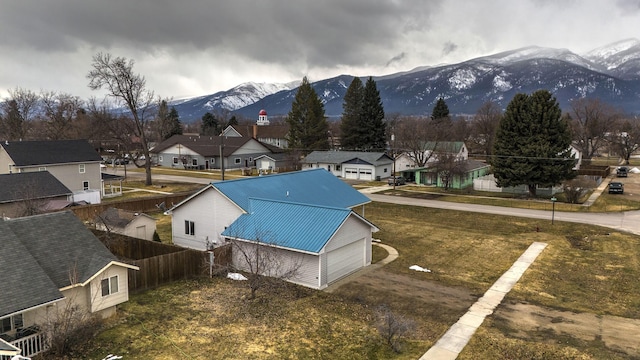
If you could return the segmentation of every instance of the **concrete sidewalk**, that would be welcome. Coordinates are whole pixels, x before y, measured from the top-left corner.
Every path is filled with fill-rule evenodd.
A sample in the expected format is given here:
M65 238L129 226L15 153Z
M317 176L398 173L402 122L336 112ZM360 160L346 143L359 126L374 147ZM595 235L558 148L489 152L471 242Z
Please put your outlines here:
M503 274L482 297L473 305L469 309L466 314L461 317L419 360L451 360L456 359L459 354L469 341L475 332L483 322L486 316L490 315L517 282L523 274L547 245L546 243L535 242L524 252L508 271Z

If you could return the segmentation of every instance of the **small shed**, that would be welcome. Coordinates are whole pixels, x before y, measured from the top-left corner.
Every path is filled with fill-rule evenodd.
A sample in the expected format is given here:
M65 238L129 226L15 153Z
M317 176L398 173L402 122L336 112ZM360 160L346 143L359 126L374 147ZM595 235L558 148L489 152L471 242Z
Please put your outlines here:
M104 231L108 231L132 237L148 240L153 240L153 235L156 230L156 220L150 216L143 213L140 213L113 208L109 208L95 218L96 229Z

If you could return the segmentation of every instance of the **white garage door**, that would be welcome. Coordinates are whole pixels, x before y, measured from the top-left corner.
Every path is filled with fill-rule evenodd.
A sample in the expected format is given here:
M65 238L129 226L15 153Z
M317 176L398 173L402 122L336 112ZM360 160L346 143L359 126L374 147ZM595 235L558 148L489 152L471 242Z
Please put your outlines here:
M354 168L345 168L345 178L350 179L358 179L358 170Z
M365 259L364 239L352 243L327 253L327 281L329 284L357 270L363 266Z
M360 169L360 174L359 179L362 180L373 180L372 174L372 170L370 169Z

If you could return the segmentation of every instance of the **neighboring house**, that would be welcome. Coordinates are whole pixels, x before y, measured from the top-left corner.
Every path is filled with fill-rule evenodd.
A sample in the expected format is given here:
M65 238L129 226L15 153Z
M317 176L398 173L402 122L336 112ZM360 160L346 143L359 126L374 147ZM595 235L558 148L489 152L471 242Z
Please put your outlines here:
M156 220L152 217L143 213L140 213L113 208L109 208L96 217L94 221L97 230L112 232L132 237L148 240L153 240L153 235L156 230Z
M529 190L527 185L521 185L513 187L500 187L496 184L496 180L493 174L487 174L487 175L474 179L473 185L473 189L477 191L498 192L529 195ZM548 188L538 187L536 189L536 194L540 196L551 196L564 190L561 185Z
M175 135L156 146L151 151L155 163L160 166L191 169L221 169L221 151L225 169L248 168L255 166L255 158L262 155L280 151L276 148L262 143L252 138L216 136L184 135Z
M224 129L222 135L229 137L238 137L253 138L263 143L275 146L281 149L285 149L288 148L288 142L287 138L289 133L289 126L285 124L281 125L272 125L268 119L267 110L261 109L258 115L258 119L255 124L245 125L231 125Z
M72 191L76 202L85 201L92 203L101 203L101 174L100 167L101 157L86 140L59 140L57 141L32 141L0 142L0 174L19 173L43 171L48 171L63 184Z
M575 160L576 162L574 168L573 166L573 170L579 170L582 162L582 153L579 149L572 145L570 146L571 152L571 156L576 159Z
M333 175L347 179L364 180L379 180L392 176L393 166L393 159L384 153L378 152L335 151L313 151L302 160L303 168L322 168L332 173Z
M46 329L62 317L68 318L71 310L107 317L115 313L116 305L128 301L128 269L138 270L138 267L121 262L70 212L59 212L16 219L0 221L0 267L2 274L0 285L0 342L22 350L22 356L31 356L46 349Z
M300 270L296 277L287 280L320 290L336 280L371 263L371 234L378 229L351 209L371 202L368 198L325 170L315 169L212 183L168 211L172 214L173 243L180 246L201 250L222 245L233 239L243 250L250 246L269 246L277 249L279 259L288 264L300 263ZM239 254L239 248L234 248L233 262L236 267L243 268Z
M446 154L455 155L456 159L463 160L467 160L469 155L468 150L464 142L454 142L442 141L436 142L430 141L424 143L422 147L425 151L422 155L422 159L428 159L424 167L429 167L429 164L436 162L439 154ZM395 166L396 172L400 172L409 169L418 167L414 154L408 152L404 152L397 156L396 159Z
M288 142L287 138L289 131L289 125L260 125L254 124L252 125L229 125L223 132L223 136L235 137L253 138L263 143L268 144L283 149L288 148Z
M47 171L40 172L33 172L9 174L4 174L0 175L0 216L12 218L37 214L61 209L71 204L73 192Z
M444 188L448 180L448 187L454 189L462 189L474 185L474 180L486 175L490 172L490 165L476 160L464 160L459 161L453 174L448 174L448 171L440 169L436 166L402 171L403 176L408 179L413 179L417 184L426 185L431 185ZM451 178L446 179L447 175Z
M258 156L254 159L256 163L256 168L259 169L261 174L267 174L276 172L280 172L284 170L288 170L292 169L295 165L295 158L291 154L287 153L275 153L271 154L267 154Z

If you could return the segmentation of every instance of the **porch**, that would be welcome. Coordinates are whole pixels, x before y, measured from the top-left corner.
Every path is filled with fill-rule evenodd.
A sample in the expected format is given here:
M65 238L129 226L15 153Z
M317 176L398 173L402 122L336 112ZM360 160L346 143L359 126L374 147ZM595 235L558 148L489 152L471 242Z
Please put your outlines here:
M0 338L4 342L22 351L8 353L10 352L0 352L0 360L10 360L12 356L19 355L26 357L31 357L47 350L48 346L44 333L36 326L33 326L17 330L13 336L6 333L0 334Z

